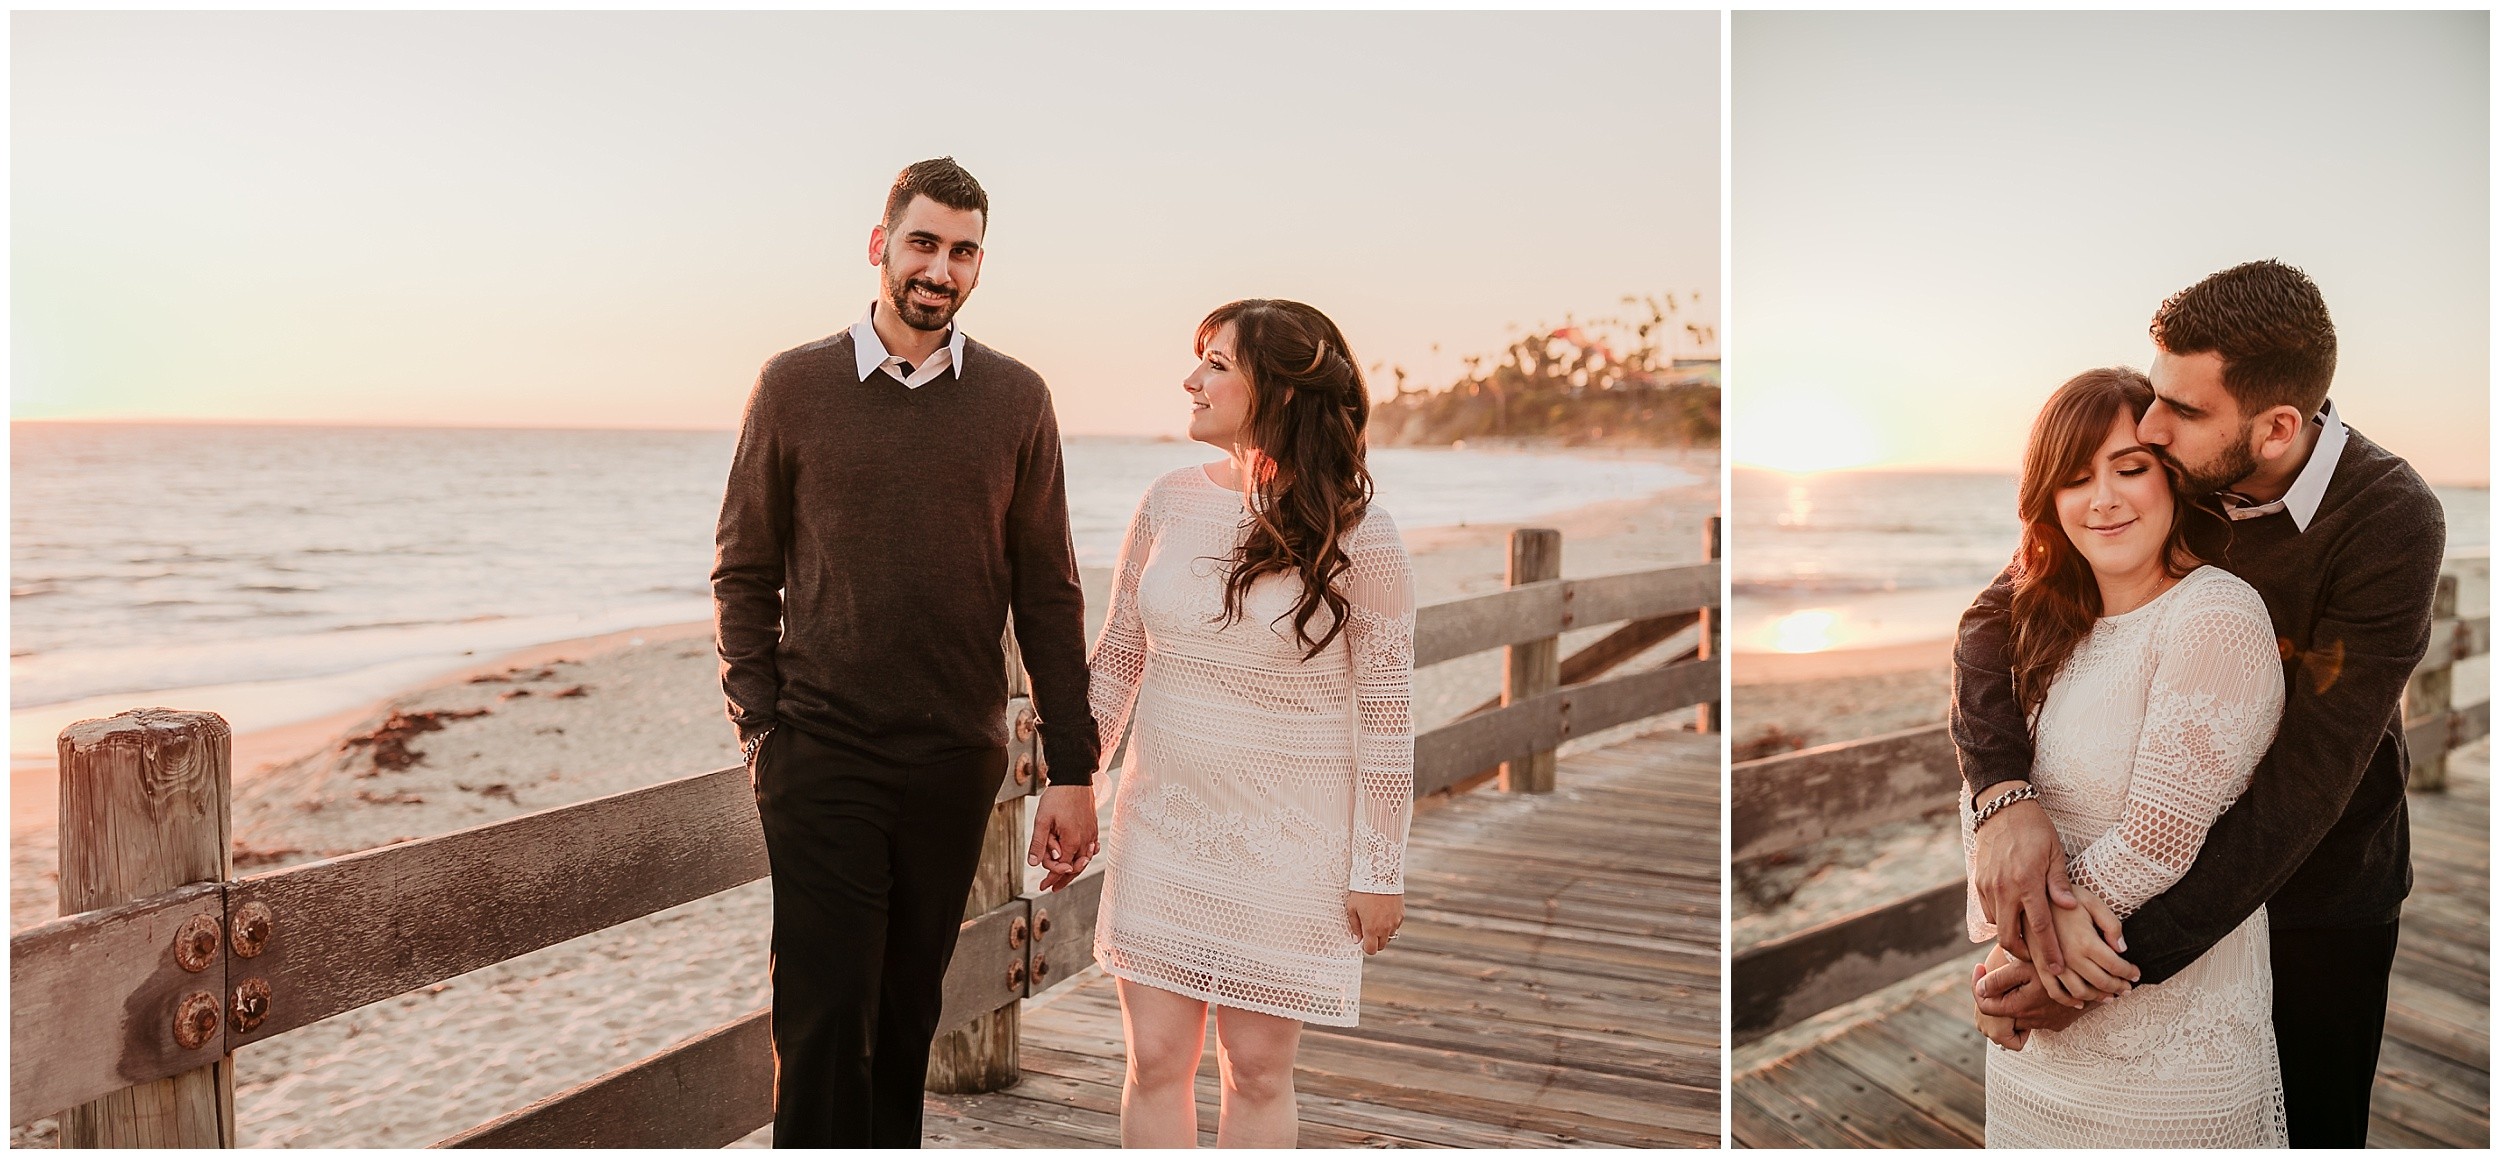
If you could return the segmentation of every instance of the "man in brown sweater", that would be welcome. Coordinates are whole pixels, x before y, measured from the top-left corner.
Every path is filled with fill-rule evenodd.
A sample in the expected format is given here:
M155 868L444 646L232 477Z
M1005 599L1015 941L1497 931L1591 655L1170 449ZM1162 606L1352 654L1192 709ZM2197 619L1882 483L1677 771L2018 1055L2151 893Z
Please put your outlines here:
M2400 706L2406 680L2425 654L2446 535L2438 498L2408 464L2345 425L2326 395L2336 363L2335 333L2320 290L2296 268L2265 260L2223 270L2167 300L2153 318L2155 403L2139 424L2140 437L2181 468L2187 487L2223 517L2189 541L2200 558L2231 570L2263 595L2285 659L2286 696L2279 731L2247 788L2211 828L2189 872L2125 922L2123 951L2145 985L2170 979L2263 906L2269 911L2274 1018L2292 1146L2364 1146L2401 906L2411 883L2405 796L2409 765ZM2027 783L2033 764L2028 722L2010 684L2010 568L1962 617L1951 725L1972 802L1982 806ZM2056 971L2062 958L2048 907L2074 904L2057 831L2040 802L2019 801L1978 832L1972 868L1974 887L2008 951ZM1991 973L1976 986L1980 1012L2014 1019L2018 1031L2062 1029L2084 1013L2052 1002L2020 962Z
M1035 816L1035 855L1057 875L1074 876L1096 849L1090 783L1100 748L1087 700L1082 603L1069 528L1058 431L1048 389L1030 368L965 336L953 318L978 281L989 205L984 190L949 158L914 163L897 177L867 251L882 292L858 324L769 360L748 402L720 516L713 583L726 709L745 750L767 844L774 894L772 965L776 1146L918 1146L924 1077L948 968L990 809L1006 770L1004 633L1010 611L1034 692L1050 785Z

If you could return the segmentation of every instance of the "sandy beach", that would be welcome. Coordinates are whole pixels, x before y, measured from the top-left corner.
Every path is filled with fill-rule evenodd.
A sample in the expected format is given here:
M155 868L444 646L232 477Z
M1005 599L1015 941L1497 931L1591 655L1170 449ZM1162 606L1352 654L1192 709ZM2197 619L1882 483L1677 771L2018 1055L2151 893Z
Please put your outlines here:
M722 711L708 623L627 632L527 649L400 693L354 713L236 737L233 818L238 873L247 873L466 827L738 763ZM765 1005L769 886L761 881L359 1009L239 1051L236 1109L243 1146L421 1147ZM1677 459L1708 481L1638 501L1593 505L1534 522L1563 529L1566 575L1597 575L1701 560L1704 520L1718 510L1715 456L1695 451ZM12 768L11 928L49 919L56 909L55 774L48 762L24 762ZM1421 603L1500 589L1511 524L1409 529ZM1417 723L1429 728L1498 689L1498 651L1424 670L1417 678ZM1098 628L1109 574L1086 572L1090 635ZM53 1129L48 1120L11 1133L16 1145L47 1145ZM396 743L411 759L375 758ZM1567 636L1565 652L1602 628Z

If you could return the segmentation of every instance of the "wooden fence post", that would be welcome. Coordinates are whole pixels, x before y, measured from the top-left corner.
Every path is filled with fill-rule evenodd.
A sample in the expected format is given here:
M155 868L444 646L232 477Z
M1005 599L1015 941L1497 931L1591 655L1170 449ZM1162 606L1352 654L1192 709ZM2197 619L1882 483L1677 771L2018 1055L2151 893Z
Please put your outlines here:
M2402 722L2408 725L2429 716L2446 716L2451 708L2454 660L2435 667L2416 670L2409 679L2403 699ZM2408 788L2417 791L2440 792L2446 789L2447 749L2443 747L2436 752L2412 752ZM2459 604L2460 576L2446 572L2437 580L2432 615L2434 621L2456 619Z
M128 902L194 883L230 877L230 730L215 713L142 709L68 726L57 739L60 791L58 826L60 913L70 915ZM224 1054L212 1063L182 1074L121 1089L60 1115L61 1147L234 1147L232 1056ZM201 971L202 991L214 998L212 1033L226 1006L222 968ZM225 959L222 945L209 957L218 965ZM171 1018L162 1032L177 1034Z
M933 1045L925 1081L926 1090L941 1093L983 1093L1003 1090L1019 1080L1020 1003L1010 1003L938 1038ZM1022 891L1028 796L1018 795L996 804L991 811L972 888L966 901L966 921L1013 901ZM1004 647L1010 696L1011 718L1017 722L1009 745L1010 778L1028 787L1043 776L1030 720L1029 686L1010 623ZM1012 937L1030 936L1019 930Z
M1718 608L1705 607L1699 610L1696 658L1705 660L1719 658L1723 619ZM1723 704L1714 699L1697 708L1696 731L1701 734L1708 734L1723 728ZM1713 515L1708 518L1705 529L1706 559L1716 562L1723 560L1721 516Z
M1560 685L1559 637L1551 636L1505 648L1503 704L1508 705L1551 692ZM1559 530L1524 528L1511 533L1507 587L1561 578L1561 534ZM1556 755L1549 749L1501 766L1500 787L1503 792L1551 793L1555 786Z

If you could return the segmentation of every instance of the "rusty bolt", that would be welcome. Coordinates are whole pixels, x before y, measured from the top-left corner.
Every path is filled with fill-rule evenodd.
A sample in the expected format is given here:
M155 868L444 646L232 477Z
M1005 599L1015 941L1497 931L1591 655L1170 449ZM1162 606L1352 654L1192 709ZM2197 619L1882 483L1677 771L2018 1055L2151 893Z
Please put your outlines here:
M1014 781L1019 785L1027 784L1032 780L1033 766L1033 759L1029 756L1019 756L1016 761L1013 772Z
M248 978L234 989L231 1008L233 1026L237 1031L247 1033L257 1029L267 1018L271 1005L271 989L267 981L261 978Z
M1037 716L1028 708L1018 713L1014 725L1014 732L1017 739L1031 739L1037 731Z
M1021 948L1025 945L1028 938L1028 928L1026 919L1018 917L1012 919L1008 935L1008 943L1011 948Z
M183 996L173 1020L173 1031L176 1042L185 1049L200 1049L216 1031L219 1017L217 1001L212 993L205 991L196 991Z
M1042 984L1048 976L1049 968L1046 958L1036 954L1033 960L1032 967L1032 975L1034 983L1038 986Z
M1011 964L1008 971L1007 984L1009 989L1020 991L1025 987L1026 968L1022 960Z
M233 935L235 952L239 956L247 958L255 957L264 952L274 931L274 914L268 905L258 901L250 901L239 907L234 916L235 926Z
M1037 938L1048 934L1051 927L1051 923L1047 909L1037 908L1035 912L1034 923L1034 934Z
M195 914L182 923L174 936L174 952L177 963L185 971L195 973L203 972L217 957L221 937L218 919L208 914Z

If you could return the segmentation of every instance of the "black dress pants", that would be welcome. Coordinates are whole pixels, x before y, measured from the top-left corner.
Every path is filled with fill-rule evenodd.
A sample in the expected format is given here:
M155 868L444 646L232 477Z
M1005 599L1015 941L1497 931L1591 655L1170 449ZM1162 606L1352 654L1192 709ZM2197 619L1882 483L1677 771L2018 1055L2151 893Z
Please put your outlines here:
M2370 1099L2383 1032L2391 971L2397 944L2397 923L2362 928L2271 930L2275 1030L2284 1082L2290 1145L2302 1148L2361 1148L2367 1141Z
M783 725L774 729L757 760L756 792L773 882L771 972L775 1084L775 1147L918 1147L926 1066L941 1007L943 980L952 955L991 807L1007 766L1005 750L985 750L931 765L895 767Z

